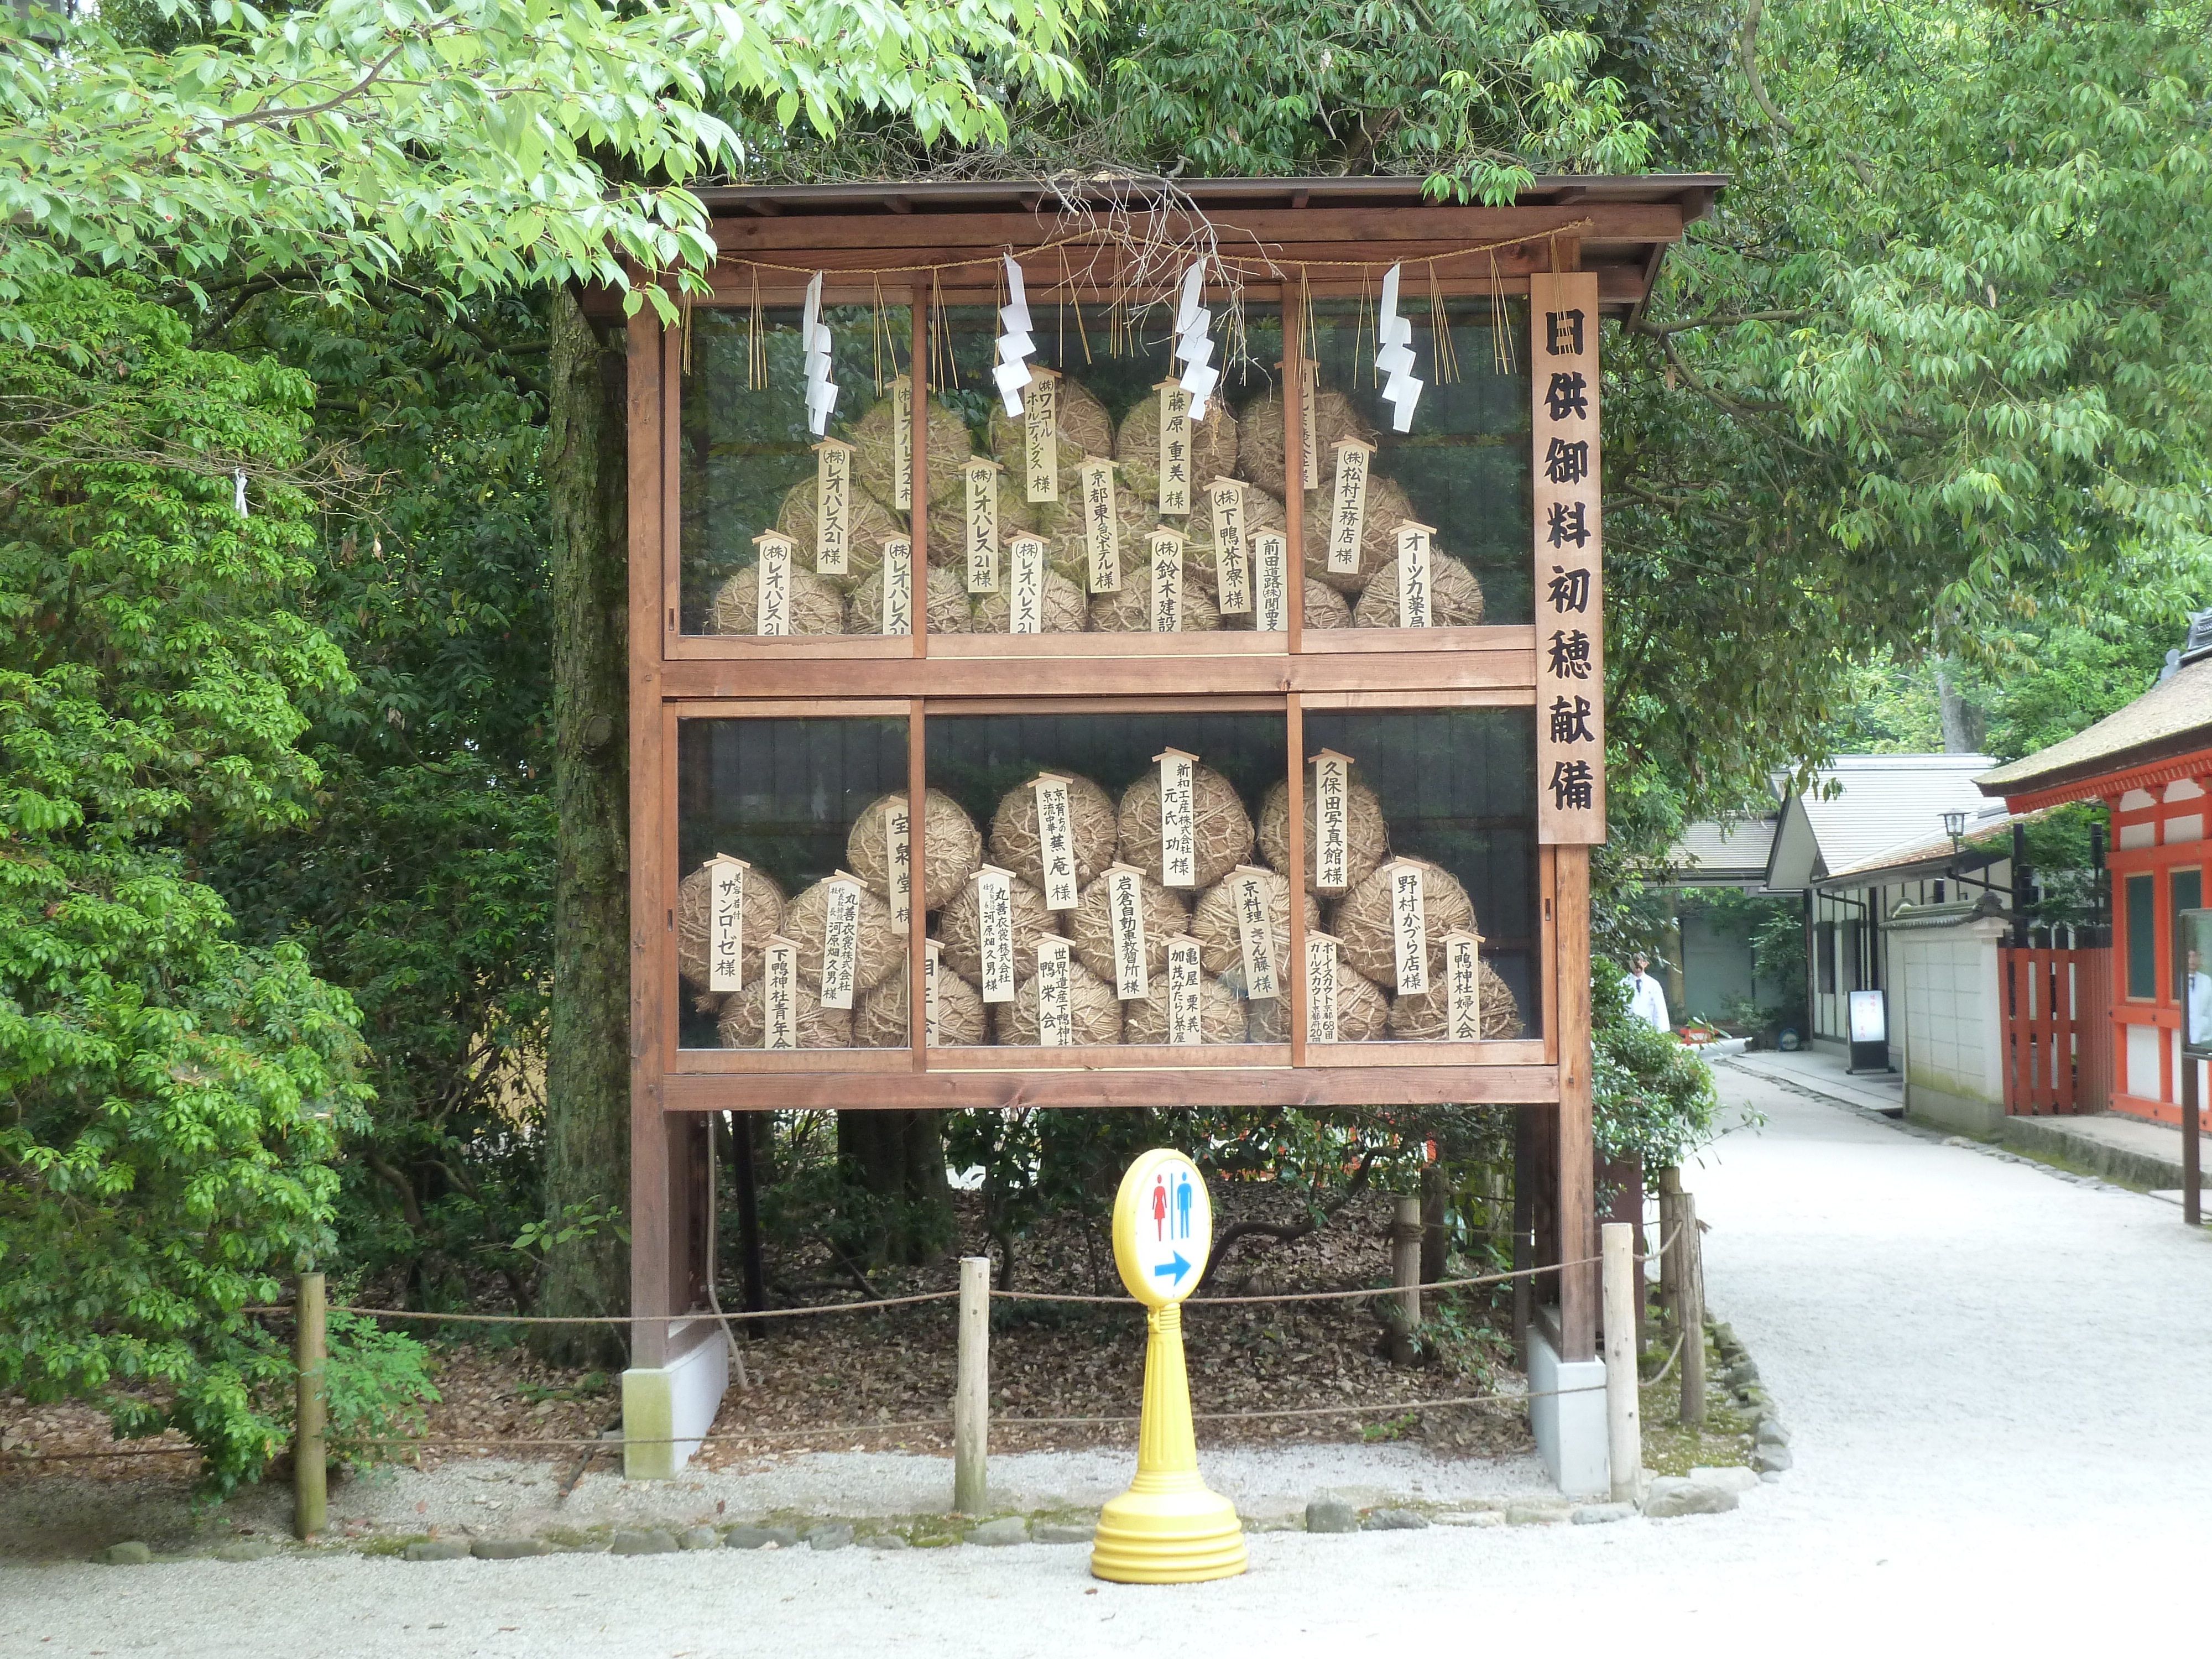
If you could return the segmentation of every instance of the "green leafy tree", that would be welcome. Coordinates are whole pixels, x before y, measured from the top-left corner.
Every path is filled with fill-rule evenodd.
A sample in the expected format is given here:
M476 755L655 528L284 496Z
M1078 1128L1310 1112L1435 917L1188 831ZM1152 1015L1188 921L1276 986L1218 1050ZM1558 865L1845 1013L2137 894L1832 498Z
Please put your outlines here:
M0 1387L104 1399L125 1432L178 1426L204 1449L218 1486L258 1470L275 1431L255 1399L283 1360L240 1312L328 1245L339 1137L364 1121L356 1010L345 994L315 978L295 945L252 950L232 939L224 905L194 869L213 837L300 821L321 775L298 749L301 700L347 685L343 658L297 605L309 575L309 501L283 477L301 458L307 386L295 373L190 348L182 320L137 292L93 279L46 277L17 302L27 337L0 343L0 428L11 482L0 507Z

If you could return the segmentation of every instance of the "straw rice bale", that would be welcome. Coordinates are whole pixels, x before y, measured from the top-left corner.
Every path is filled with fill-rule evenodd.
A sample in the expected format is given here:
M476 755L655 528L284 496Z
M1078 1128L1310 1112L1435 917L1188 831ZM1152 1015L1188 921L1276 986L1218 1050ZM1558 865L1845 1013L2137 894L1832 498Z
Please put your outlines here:
M981 863L981 837L971 817L951 796L933 788L926 791L923 824L923 909L934 912L950 902ZM886 819L890 814L907 811L908 793L897 790L878 798L860 812L848 836L847 869L864 880L874 894L888 902L890 895Z
M1195 886L1209 887L1233 868L1249 860L1253 846L1252 822L1233 786L1223 775L1201 763L1193 764L1193 805ZM1118 813L1119 858L1157 879L1161 872L1160 794L1158 767L1151 765L1123 793Z
M896 974L861 998L854 1018L854 1037L856 1047L908 1048L911 1037L906 974ZM939 1047L977 1046L988 1042L987 1012L975 988L955 973L939 972L938 981L937 1005Z
M855 993L872 989L907 960L908 940L905 933L893 924L886 902L863 885L860 891L854 964ZM823 966L823 949L830 879L812 884L788 902L785 908L782 933L799 946L799 967L802 983L818 988Z
M1148 633L1153 631L1147 554L1144 565L1126 570L1120 592L1093 595L1089 603L1090 632ZM1185 633L1217 631L1223 626L1210 576L1186 570L1182 586L1181 627L1175 631Z
M1285 419L1280 388L1271 388L1249 401L1240 413L1239 475L1277 494L1285 494L1285 471L1283 455ZM1316 416L1321 486L1326 489L1334 466L1332 447L1340 439L1353 436L1372 443L1377 435L1344 393L1323 389L1316 394Z
M1108 879L1103 874L1082 890L1077 908L1067 915L1066 930L1079 959L1110 985L1115 981L1116 968ZM1139 886L1147 974L1152 981L1159 981L1165 972L1167 944L1170 937L1186 931L1190 913L1186 899L1158 884L1150 875L1141 875Z
M1376 793L1354 775L1346 792L1347 890L1358 885L1388 855L1388 830ZM1288 872L1288 792L1285 781L1272 785L1262 801L1258 825L1258 846L1266 863L1279 872ZM1308 766L1305 821L1304 881L1310 890L1316 879L1316 801L1312 784L1314 768Z
M682 980L696 991L705 992L709 983L711 878L709 866L702 864L679 882L678 911L678 963ZM759 974L763 941L781 929L785 898L778 884L760 869L748 866L742 884L743 923L740 944L740 978L748 984Z
M1359 569L1352 573L1333 572L1327 567L1330 525L1325 493L1316 499L1304 519L1302 534L1306 572L1311 577L1356 598L1370 581L1375 573L1396 556L1396 526L1415 517L1409 498L1395 481L1370 471L1363 517Z
M1392 1036L1408 1040L1438 1040L1448 1035L1449 988L1441 974L1432 975L1431 988L1427 992L1399 996L1392 1006L1389 1023ZM1512 1040L1522 1035L1522 1019L1511 989L1485 959L1478 959L1480 1008L1480 1026L1483 1041Z
M1156 509L1158 485L1160 394L1155 390L1142 397L1126 414L1115 435L1113 454L1120 464L1119 476ZM1195 519L1199 485L1217 477L1237 475L1240 423L1224 403L1217 398L1210 400L1206 418L1192 426L1186 477L1192 483Z
M1069 963L1071 1033L1073 1046L1114 1045L1122 1042L1122 1008L1112 988L1072 957ZM1009 1046L1036 1046L1038 1040L1038 985L1033 947L1030 951L1029 973L1018 986L1013 1001L993 1006L992 1020L998 1044Z
M971 603L960 574L945 567L933 564L926 569L926 631L932 634L961 634L972 631ZM849 627L854 635L879 635L882 628L883 572L879 569L862 581L854 592L850 604Z
M961 484L957 469L973 455L973 444L965 418L933 395L927 399L927 470L928 476L927 498L933 506L957 493ZM878 402L852 428L847 439L855 446L854 473L860 485L879 502L888 506L896 497L896 452L891 434L894 400L887 396Z
M1378 1041L1387 1036L1391 1008L1389 998L1372 982L1340 961L1338 965L1337 1031L1333 1040L1340 1042ZM1282 1043L1289 1040L1290 998L1249 1004L1250 1041ZM1329 1036L1309 1030L1310 1042L1331 1042Z
M1048 562L1088 590L1089 550L1085 522L1080 496L1068 496L1058 504L1038 504L1034 510L1047 541ZM1142 586L1143 573L1149 569L1148 533L1162 523L1150 500L1141 497L1121 483L1115 489L1116 541L1122 568L1123 588ZM1181 520L1165 521L1179 531L1184 527Z
M1089 607L1079 580L1048 564L1046 570L1040 612L1040 633L1062 634L1088 631ZM978 597L975 601L969 631L980 634L1009 634L1012 606L1011 567L1004 574L1000 592Z
M1394 993L1397 988L1397 963L1387 866L1369 874L1337 903L1329 931L1340 940L1344 961ZM1460 882L1443 868L1422 859L1395 860L1419 866L1424 873L1424 933L1429 947L1431 978L1443 971L1443 934L1459 929L1474 930L1475 921L1470 899Z
M1111 798L1093 781L1079 775L1054 773L1068 777L1070 830L1079 891L1115 860L1118 834L1115 810ZM989 842L992 862L1010 871L1041 891L1044 884L1034 788L1026 781L1003 796L993 819Z
M1105 459L1112 455L1113 428L1107 410L1093 392L1064 374L1060 377L1056 415L1059 492L1062 501L1079 491L1079 467L1086 458ZM1025 496L1025 417L1007 416L1002 402L994 398L988 429L989 451L1005 465L1015 494Z
M1209 976L1200 981L1200 1028L1202 1041L1208 1043L1243 1042L1249 1039L1245 1003L1218 979ZM1156 973L1151 981L1147 997L1123 1001L1124 1042L1133 1045L1168 1045L1170 1039L1167 985L1164 975Z
M1231 976L1234 988L1242 989L1243 957L1234 900L1225 878L1205 891L1194 908L1189 933L1202 945L1201 963L1209 974ZM1279 873L1262 872L1270 921L1271 955L1279 980L1287 988L1290 982L1289 884ZM1304 895L1304 925L1308 931L1321 931L1321 907L1311 894Z
M1431 626L1474 626L1483 621L1485 598L1477 578L1464 562L1431 548ZM1394 555L1371 578L1353 613L1354 626L1361 628L1395 628L1401 626L1397 586L1399 562Z
M848 516L848 574L822 578L848 593L881 568L883 539L908 534L903 514L896 514L863 490L853 489ZM793 562L813 571L818 522L817 480L810 475L787 490L779 513L777 529L793 541Z
M1054 544L1040 518L1040 505L1029 504L1023 499L1019 474L1008 472L998 475L997 516L1001 584L1010 580L1011 557L1006 544L1018 535L1043 535L1047 540L1048 562L1054 558ZM967 556L967 523L964 495L957 495L941 505L933 501L927 520L927 562L933 566L951 569L961 574L963 585Z
M794 1000L797 1047L805 1049L843 1048L852 1046L852 1017L848 1011L823 1009L815 991L803 981L796 988ZM756 977L740 993L726 998L716 1025L720 1040L725 1048L760 1048L766 1033L762 1014L765 984Z
M843 597L833 584L814 574L794 556L791 577L791 633L797 635L838 635L845 631ZM726 579L709 605L708 632L722 635L756 635L758 628L758 575L757 564L749 564Z
M1352 626L1352 610L1343 595L1310 576L1303 580L1304 627L1307 629L1347 629ZM1251 630L1258 625L1256 611L1223 617L1223 629Z
M940 913L938 933L942 945L941 963L972 983L980 985L981 970L980 929L976 902L977 884L971 880ZM1011 884L1011 899L1013 970L1018 984L1036 972L1036 945L1039 939L1060 933L1058 915L1047 908L1042 891L1018 876Z

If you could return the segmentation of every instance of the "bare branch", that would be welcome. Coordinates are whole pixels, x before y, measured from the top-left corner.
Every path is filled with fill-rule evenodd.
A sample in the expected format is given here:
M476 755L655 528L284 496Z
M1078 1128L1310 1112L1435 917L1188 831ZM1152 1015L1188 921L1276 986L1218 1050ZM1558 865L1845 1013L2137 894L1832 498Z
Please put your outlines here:
M1756 38L1763 11L1764 0L1749 0L1744 24L1740 35L1740 58L1752 94L1774 127L1785 135L1796 131L1795 123L1783 114L1765 89L1758 68Z

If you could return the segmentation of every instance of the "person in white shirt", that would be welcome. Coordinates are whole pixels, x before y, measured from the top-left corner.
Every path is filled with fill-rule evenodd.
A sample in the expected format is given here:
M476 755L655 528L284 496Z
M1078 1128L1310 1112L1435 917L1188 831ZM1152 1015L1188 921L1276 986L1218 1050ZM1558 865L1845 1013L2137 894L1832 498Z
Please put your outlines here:
M1632 993L1630 1012L1632 1017L1643 1019L1655 1029L1663 1032L1671 1029L1668 1010L1663 992L1658 982L1648 971L1650 957L1639 950L1632 956L1632 972L1629 981Z

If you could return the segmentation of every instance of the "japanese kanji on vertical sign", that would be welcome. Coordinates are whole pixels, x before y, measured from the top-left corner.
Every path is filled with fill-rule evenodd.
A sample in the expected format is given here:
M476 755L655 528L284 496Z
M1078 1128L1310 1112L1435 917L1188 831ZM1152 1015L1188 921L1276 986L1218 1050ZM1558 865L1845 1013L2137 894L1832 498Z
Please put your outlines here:
M825 576L849 574L853 445L839 440L825 438L817 443L817 526L814 566L817 574Z
M1282 531L1260 531L1251 536L1251 560L1256 630L1262 632L1283 632L1288 629L1289 598L1287 537Z
M965 563L967 591L972 594L990 594L999 591L1000 550L998 523L998 477L1000 464L987 457L976 457L962 466L965 506Z
M909 813L904 804L905 796L896 797L901 804L884 811L885 863L889 908L892 922L900 928L908 927L911 918L911 835Z
M913 456L913 381L908 375L899 375L891 381L890 389L892 408L894 493L893 507L902 512L912 509Z
M1164 526L1151 532L1148 540L1151 630L1155 633L1181 632L1182 617L1182 604L1185 539L1181 532Z
M1043 895L1048 910L1073 910L1078 903L1079 890L1073 849L1069 779L1057 774L1041 773L1032 782Z
M1047 548L1043 539L1032 536L1013 538L1009 544L1012 566L1009 618L1009 632L1017 635L1035 635L1042 632L1042 605L1047 575Z
M1273 958L1268 894L1269 884L1281 879L1255 866L1238 866L1228 878L1237 925L1240 950L1248 998L1254 1002L1276 1000L1280 994L1278 967Z
M1147 998L1151 994L1142 907L1142 872L1134 866L1118 862L1105 871L1117 998L1125 1000Z
M1217 573L1218 610L1224 616L1249 614L1252 609L1245 525L1245 487L1241 482L1218 477L1208 487Z
M793 544L779 532L764 532L753 538L757 547L757 632L761 635L787 636L792 632L791 599Z
M1025 392L1024 416L1024 447L1026 501L1032 503L1057 501L1059 479L1056 371L1033 365L1030 382Z
M923 1041L926 1047L939 1046L939 991L942 946L938 939L925 939L923 967L924 1005Z
M1072 994L1069 942L1062 937L1048 936L1036 941L1037 1042L1042 1047L1068 1047L1073 1042Z
M1093 593L1119 592L1121 586L1116 505L1115 496L1114 462L1088 456L1078 468L1084 499L1088 591Z
M1530 281L1535 582L1539 842L1547 844L1591 845L1606 840L1605 758L1597 278L1595 273L1532 274Z
M859 878L840 870L826 884L826 901L819 1000L825 1009L849 1010L854 1006L858 948L859 921L863 885Z
M1332 1042L1337 1041L1340 1029L1338 969L1340 943L1334 936L1311 931L1306 934L1306 1022L1309 1042Z
M1204 1042L1202 1023L1204 975L1202 970L1202 949L1198 940L1187 935L1176 935L1167 943L1166 964L1169 979L1168 1006L1169 1042L1173 1046L1195 1045Z
M885 538L882 544L882 577L881 633L884 635L909 635L914 632L912 616L912 542L908 537Z
M1189 447L1191 395L1173 380L1159 382L1157 387L1160 398L1158 511L1164 516L1186 516L1190 509Z
M750 866L744 860L720 854L709 861L710 884L709 991L715 994L738 993L744 988L741 970L744 925L744 880Z
M800 949L797 943L780 935L771 935L763 945L763 1048L792 1050L798 1047L798 961Z
M981 1000L987 1004L1012 1002L1016 990L1011 890L1012 872L986 864L971 878L975 885L978 922L979 990Z

